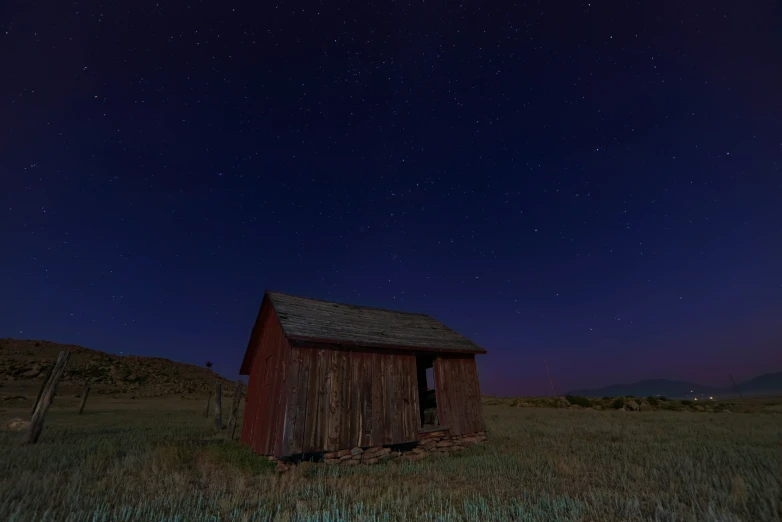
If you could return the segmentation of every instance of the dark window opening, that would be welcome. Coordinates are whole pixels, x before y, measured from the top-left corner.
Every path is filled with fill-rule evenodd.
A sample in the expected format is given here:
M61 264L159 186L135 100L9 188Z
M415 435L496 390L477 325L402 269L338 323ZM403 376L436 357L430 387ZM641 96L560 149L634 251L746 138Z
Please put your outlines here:
M425 356L416 356L419 403L420 420L422 428L432 428L439 425L433 369L433 358Z

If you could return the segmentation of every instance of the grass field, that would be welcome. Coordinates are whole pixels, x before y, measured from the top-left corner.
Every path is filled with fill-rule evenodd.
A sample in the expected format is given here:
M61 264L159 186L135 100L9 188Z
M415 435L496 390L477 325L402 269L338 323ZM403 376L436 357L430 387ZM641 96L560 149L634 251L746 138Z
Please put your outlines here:
M328 521L609 521L642 520L677 521L781 521L782 513L780 482L782 446L782 415L771 413L630 412L484 406L490 440L456 455L433 456L418 462L395 461L373 466L335 467L305 464L286 474L276 474L271 464L234 442L201 445L185 442L213 438L198 402L174 399L134 400L95 398L81 417L75 414L78 399L62 397L50 411L41 441L37 446L20 446L21 433L0 431L0 520L139 521L297 520ZM6 407L0 419L29 416L29 408Z

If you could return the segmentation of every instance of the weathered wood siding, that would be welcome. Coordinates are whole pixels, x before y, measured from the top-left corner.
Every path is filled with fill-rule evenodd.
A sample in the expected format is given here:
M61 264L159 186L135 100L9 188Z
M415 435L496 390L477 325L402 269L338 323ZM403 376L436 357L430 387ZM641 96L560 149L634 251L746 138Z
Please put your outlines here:
M473 433L484 430L482 407L477 369L474 356L455 356L453 357L438 357L434 362L434 375L437 405L440 424L449 428L452 436Z
M421 422L417 397L416 360L413 354L382 353L331 348L295 347L291 349L290 378L287 382L287 404L280 456L408 442L415 440Z
M250 367L250 375L241 436L241 442L250 447L256 453L266 455L279 454L282 450L282 437L285 420L286 396L291 350L281 328L273 307L266 307L261 313L259 320L262 325L252 357L248 363Z

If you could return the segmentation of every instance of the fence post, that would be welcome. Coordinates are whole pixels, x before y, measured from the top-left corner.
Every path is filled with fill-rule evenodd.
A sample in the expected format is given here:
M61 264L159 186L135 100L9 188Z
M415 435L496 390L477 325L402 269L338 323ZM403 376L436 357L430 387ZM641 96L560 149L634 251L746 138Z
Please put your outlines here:
M78 414L81 415L85 406L90 389L91 388L87 386L84 390L82 396L82 398Z
M216 431L222 431L222 419L221 396L221 383L219 382L215 384L214 418L214 426Z
M237 419L237 415L241 398L242 390L242 382L239 380L237 380L234 392L231 412L228 424L227 430L229 434L230 440L234 440L234 437Z
M211 391L210 391L207 398L206 405L203 415L206 418L208 418L210 409L211 399Z
M31 415L33 415L36 409L45 388L51 375L53 369L54 368L50 366L47 370L44 378L40 388L34 404L31 411Z
M52 402L53 397L56 392L57 385L64 372L70 353L67 351L62 351L59 355L57 361L48 378L32 416L25 442L27 444L35 444L38 440L41 434L43 427L45 415Z

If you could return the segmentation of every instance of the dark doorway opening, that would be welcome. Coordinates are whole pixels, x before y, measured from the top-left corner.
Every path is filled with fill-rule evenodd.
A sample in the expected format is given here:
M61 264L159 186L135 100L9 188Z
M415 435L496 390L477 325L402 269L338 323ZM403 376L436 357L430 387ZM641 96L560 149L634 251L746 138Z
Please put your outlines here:
M439 425L433 369L433 365L434 359L430 356L416 356L419 407L421 426L423 429L435 427Z

